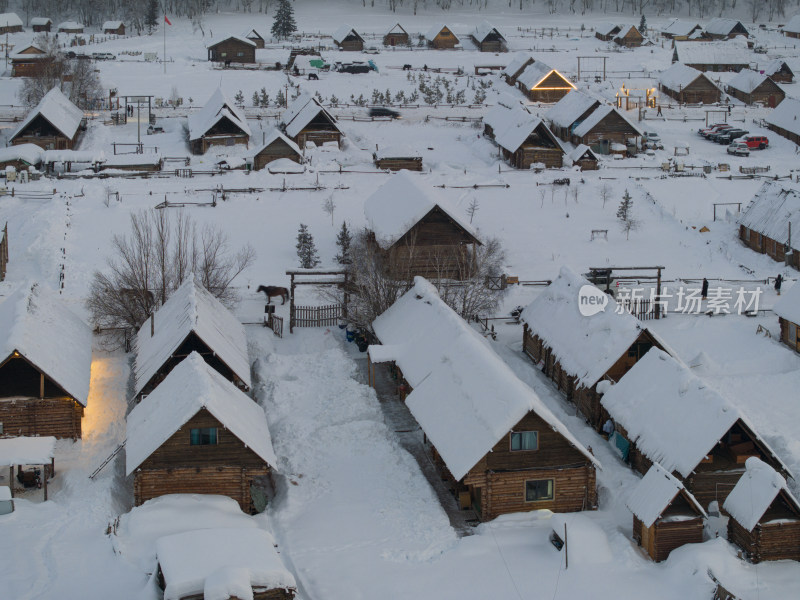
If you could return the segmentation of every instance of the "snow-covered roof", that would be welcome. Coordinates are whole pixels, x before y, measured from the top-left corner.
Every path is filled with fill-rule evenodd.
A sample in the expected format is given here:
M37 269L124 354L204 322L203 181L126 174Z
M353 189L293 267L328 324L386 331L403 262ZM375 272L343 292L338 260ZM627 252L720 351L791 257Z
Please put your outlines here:
M498 105L485 117L484 122L492 127L494 139L498 145L513 153L517 150L532 133L541 125L544 129L547 136L557 148L562 148L560 142L550 131L540 118L535 117L523 109L510 110Z
M675 41L675 52L678 62L689 64L750 65L753 60L753 56L747 47L744 38L739 37L729 40L705 42Z
M72 139L77 132L83 118L83 111L70 101L58 88L54 86L41 100L35 108L30 111L10 139L14 140L39 114L68 139Z
M687 21L678 19L674 19L661 29L662 33L673 36L687 36L695 30L700 27L699 23L692 21Z
M348 36L352 35L354 36L363 42L363 39L354 28L349 25L344 24L337 29L332 36L333 40L338 44L344 41Z
M26 143L8 147L0 148L0 163L15 160L22 160L31 165L37 165L42 161L43 149L35 144Z
M121 154L108 156L103 162L104 168L113 168L116 166L153 166L161 164L162 154L148 153L150 154Z
M528 53L517 53L501 72L501 75L505 75L507 77L514 77L525 67L529 61L536 62Z
M252 153L252 156L258 155L262 151L276 141L280 139L290 147L297 155L302 156L301 150L297 144L286 136L277 128L273 128L266 136L263 143Z
M591 114L572 131L576 136L581 137L587 134L604 119L615 112L622 120L626 122L637 135L642 135L641 130L623 115L619 110L612 106L606 105L602 105L594 110Z
M785 32L800 33L800 14L796 14L783 26L782 30Z
M249 136L251 132L243 112L218 88L202 108L188 117L189 133L189 140L199 139L223 118L227 118L244 133Z
M49 164L61 162L84 163L101 163L106 161L105 153L101 150L99 151L89 150L83 151L69 150L44 150L42 153L42 160L43 164Z
M429 40L433 40L443 29L447 28L451 33L457 40L457 37L451 28L442 23L437 23L431 26L425 36L425 39Z
M599 100L577 90L572 90L562 98L551 108L545 114L545 118L554 125L565 128L569 127L587 111L594 106L599 105Z
M771 76L780 71L785 67L791 72L792 70L784 60L779 58L777 58L768 62L763 68L758 70L762 70L766 76Z
M567 372L576 376L580 385L590 387L597 383L614 364L625 354L644 329L639 320L626 312L617 313L611 304L603 311L591 316L583 316L579 310L579 291L585 286L594 287L567 267L562 267L558 277L532 302L523 310L521 318L546 345L551 348L556 358ZM599 294L603 293L593 288Z
M796 283L784 291L773 307L773 311L777 316L796 324L800 324L800 285Z
M370 229L374 233L376 241L381 248L389 248L433 209L437 206L450 217L471 236L477 239L477 233L467 221L460 216L458 210L432 190L424 189L408 171L400 171L368 197L364 204L364 213Z
M400 23L396 23L396 24L386 31L385 35L387 35L395 33L403 33L407 34L407 31L402 27Z
M369 346L372 360L394 360L413 389L405 403L435 447L456 480L460 479L507 434L524 416L533 411L587 458L599 467L598 462L545 405L534 391L520 380L483 337L442 301L433 285L421 277L415 277L414 286L372 323L378 337L386 346Z
M250 40L255 39L259 39L263 40L264 39L255 29L251 29L251 30L242 36L243 37Z
M217 42L208 45L207 48L212 48L229 40L235 40L249 46L256 47L256 43L246 37L238 35L229 35Z
M73 21L66 21L59 24L58 27L59 30L81 30L85 27L83 24Z
M87 406L92 356L92 333L90 327L67 307L59 296L42 284L26 283L17 288L0 306L0 360L4 360L16 351L51 379L68 394L83 406Z
M110 29L117 29L122 26L123 26L123 21L118 20L116 21L107 21L103 23L102 28L103 30Z
M748 94L752 93L754 90L768 79L768 75L748 69L743 69L727 82L727 86L730 88L736 89Z
M126 470L128 476L185 424L201 410L205 408L248 448L273 467L277 464L265 413L260 406L212 367L197 352L193 352L182 360L150 394L134 407L127 417Z
M56 438L51 436L41 437L24 437L0 438L0 466L29 465L38 465L49 464L55 455Z
M44 17L35 17L30 20L30 26L41 26L45 25L52 24L52 19Z
M800 504L787 487L785 479L770 466L756 457L749 457L745 464L746 470L724 502L723 507L730 515L734 519L748 531L752 531L781 491L799 512Z
M606 22L602 22L594 25L595 32L603 36L608 36L616 30L620 29L620 26L614 23Z
M483 41L492 33L494 33L505 41L505 39L499 31L487 21L485 19L472 30L471 35L479 42Z
M18 51L10 54L9 58L13 60L36 60L48 57L47 52L35 44L30 44L25 46ZM29 50L34 50L35 52L31 53L25 52Z
M558 73L574 90L575 86L556 70L541 61L536 61L526 67L524 71L518 76L517 81L528 89L533 89L553 72Z
M579 145L566 154L566 158L573 163L581 159L584 155L588 153L590 158L594 160L598 160L598 157L590 147L584 144L579 144Z
M407 145L392 145L380 147L375 151L374 155L376 159L393 158L421 158L422 154L419 150Z
M676 62L660 74L658 82L664 87L671 90L681 90L687 87L697 79L703 77L707 78L704 73L696 69L681 63Z
M632 25L623 25L620 30L614 37L614 39L623 39L632 31L634 31L641 36L636 27Z
M717 17L708 22L705 28L706 33L713 35L729 35L737 26L741 26L746 31L746 29L740 21L736 19L720 17Z
M195 530L159 538L156 543L157 558L166 584L163 600L176 600L189 597L212 599L233 598L253 598L253 588L274 589L296 589L296 582L293 576L284 566L276 549L273 535L262 529L246 528L212 528Z
M784 186L777 182L765 182L741 214L737 222L745 227L781 243L788 243L790 224L794 232L800 231L800 191L794 188Z
M307 93L303 93L290 104L284 112L280 120L284 124L286 133L290 137L296 137L319 113L323 113L338 130L337 121L319 102L316 98Z
M800 135L800 120L797 119L800 114L800 100L786 97L778 106L768 113L765 119L767 123L783 129L791 133Z
M136 342L136 357L134 367L135 391L137 395L193 331L247 386L251 387L250 370L246 337L243 325L222 303L203 287L188 278L154 314L154 335L151 336L151 321L145 322L138 332Z
M738 420L756 435L754 427L738 409L707 383L694 375L687 366L657 348L652 348L618 382L607 389L601 399L601 403L615 421L626 430L628 437L649 460L660 463L668 472L676 472L687 478ZM763 440L758 439L759 445L786 469L781 461Z
M627 501L627 506L636 517L648 528L658 519L678 495L683 492L700 515L707 516L702 507L681 482L659 464L655 462L634 488Z
M0 26L5 27L22 27L23 23L19 16L14 13L2 13L0 16Z

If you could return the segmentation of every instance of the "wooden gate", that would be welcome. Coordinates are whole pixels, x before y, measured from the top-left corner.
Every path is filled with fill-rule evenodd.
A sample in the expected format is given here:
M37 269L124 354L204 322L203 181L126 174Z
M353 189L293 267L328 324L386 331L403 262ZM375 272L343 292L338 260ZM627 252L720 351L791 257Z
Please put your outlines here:
M339 321L344 316L343 305L338 304L323 306L292 306L290 312L290 327L321 327L338 325Z

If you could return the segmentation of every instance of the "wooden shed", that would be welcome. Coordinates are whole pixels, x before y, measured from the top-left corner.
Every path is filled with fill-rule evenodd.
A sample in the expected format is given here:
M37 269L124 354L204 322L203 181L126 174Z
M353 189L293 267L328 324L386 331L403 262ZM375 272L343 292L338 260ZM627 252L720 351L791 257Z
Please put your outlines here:
M17 14L13 13L0 13L0 35L22 32L23 30L23 22Z
M740 36L745 38L749 37L749 33L741 21L735 19L722 17L717 17L708 22L704 30L706 36L712 39L732 39Z
M611 41L615 35L619 33L621 29L619 25L612 23L599 23L595 25L595 37L603 41Z
M775 59L767 63L761 71L776 83L792 83L794 79L794 74L792 70L788 65L787 62L781 59Z
M408 147L400 146L387 146L382 148L378 148L373 154L375 166L380 169L394 171L406 170L411 171L423 171L423 160L420 152Z
M585 144L598 154L610 154L615 143L630 148L638 148L638 140L642 135L641 130L624 116L617 108L606 105L602 105L597 108L584 120L572 130L571 142L576 145Z
M35 17L30 20L30 24L34 33L39 33L43 32L48 33L52 30L51 29L53 23L52 19L44 17Z
M88 401L92 351L92 336L90 327L64 305L63 300L52 291L39 284L22 285L0 304L0 434L10 436L48 436L77 439L81 438L81 420Z
M11 146L4 148L0 148L0 171L5 171L7 166L12 166L18 171L31 167L38 168L41 166L44 152L41 147L33 144L18 144L20 145Z
M549 122L551 131L565 142L571 142L573 130L591 114L601 104L599 100L595 98L577 90L571 90L567 94L545 113L545 119Z
M225 378L247 392L251 387L250 364L244 328L237 318L209 292L191 279L187 279L151 317L139 330L135 342L136 355L133 369L134 383L134 396L138 399L153 391L172 369L190 353L197 352Z
M784 187L776 182L765 182L742 212L737 222L739 226L739 238L751 250L767 255L774 260L788 265L800 270L800 252L794 246L798 245L792 238L792 231L797 232L800 225L800 192L790 187ZM797 100L788 99L772 112L776 113L789 103L800 104Z
M298 145L301 149L306 147L309 142L319 145L330 142L335 142L340 146L343 133L339 127L336 119L321 105L317 99L309 94L304 93L290 103L281 118L281 124L286 135Z
M450 28L440 23L433 26L429 29L425 37L429 46L435 49L452 49L461 44L460 41Z
M744 40L735 39L726 41L712 41L704 42L690 41L674 42L672 62L679 62L705 72L711 71L716 72L737 72L750 67L754 56Z
M123 21L116 20L118 21L107 21L102 25L102 29L104 34L125 35L126 31L125 25Z
M518 87L531 101L553 103L559 101L570 92L576 89L575 85L559 72L539 60L528 65L516 79Z
M332 37L333 41L340 50L349 51L363 51L365 42L363 38L355 29L348 25L341 25L334 33Z
M225 96L221 89L217 89L201 110L188 115L188 127L190 150L195 154L204 154L211 146L233 146L237 144L248 145L251 133L244 112Z
M251 29L248 33L243 36L241 36L253 43L257 49L265 49L265 40L255 29Z
M760 458L784 474L790 475L788 468L757 432L746 416L705 381L695 376L687 366L658 349L652 349L615 384L607 385L601 400L602 406L615 425L612 442L635 470L645 474L655 461L679 478L703 508L713 501L722 503L742 475L745 462L752 455Z
M800 14L796 14L783 26L782 31L783 35L789 37L797 39L800 38Z
M765 118L767 128L797 144L800 145L800 121L797 116L800 115L800 100L792 98L786 98L780 105L766 115Z
M254 512L252 486L259 485L259 479L269 476L271 468L277 463L264 410L255 402L209 364L196 352L190 352L164 379L159 386L131 410L127 417L126 452L126 475L134 475L134 504L138 506L150 499L168 494L219 494L234 498L245 512Z
M31 143L37 145L46 150L64 150L73 149L84 126L85 128L83 111L72 103L58 88L56 86L46 94L35 108L31 110L10 138L12 145Z
M164 591L164 597L173 600L199 600L203 598L230 599L250 598L254 600L291 600L295 595L297 586L294 577L285 567L276 549L277 545L272 535L263 528L209 528L187 531L162 537L156 541L157 575L159 587Z
M654 561L660 562L667 559L672 550L689 543L702 543L705 512L691 493L689 493L681 482L657 463L654 463L634 489L627 501L627 505L633 514L633 537Z
M434 287L422 277L417 277L412 288L373 322L373 328L382 345L369 347L370 370L377 363L393 362L412 390L404 401L425 434L433 460L455 492L463 508L472 507L484 521L506 513L546 509L559 513L597 509L596 469L601 467L592 454L545 405L532 389L523 383L477 332L442 301Z
M410 43L409 33L398 23L397 23L385 33L383 37L383 44L386 46L408 46Z
M658 82L659 90L664 94L674 99L680 103L693 104L712 104L720 101L721 95L721 89L704 73L681 63L675 63L660 74Z
M800 285L795 284L787 290L785 290L772 309L778 318L780 329L780 340L790 348L796 352L800 352Z
M727 88L727 93L747 104L759 103L774 109L785 97L785 92L766 74L747 69L743 69L735 76L728 81Z
M57 29L59 33L74 34L79 34L84 33L84 25L80 23L72 21L67 21L59 24Z
M589 147L582 143L567 153L565 157L565 163L575 166L579 166L581 171L594 170L599 169L599 160L596 154Z
M249 39L241 36L230 36L207 47L208 60L214 62L251 64L256 62L255 57L256 43Z
M517 79L528 66L536 62L532 56L522 53L516 55L500 73L500 77L505 80L508 85L516 85Z
M263 144L253 153L253 170L261 170L271 162L280 159L289 159L299 164L304 163L302 152L298 145L276 128L271 131L266 137Z
M44 49L32 44L10 55L13 77L35 77L45 65L52 61L52 57L47 54Z
M634 25L627 25L620 28L620 31L611 40L619 46L630 47L628 48L641 46L644 40L644 37Z
M384 264L389 274L403 280L419 275L431 278L463 280L473 275L476 247L481 244L476 232L453 206L431 190L423 188L410 173L401 171L380 187L365 201L364 211L372 241L384 259Z
M547 168L561 168L563 164L564 150L561 144L542 120L532 115L523 109L510 110L498 105L488 113L484 119L485 134L495 141L507 161L517 169L530 169L532 165L540 164Z
M789 491L785 479L770 466L754 456L746 461L746 470L726 499L723 508L730 516L728 523L728 540L742 548L753 563L757 563L768 560L791 560L800 561L800 504L795 496Z
M562 267L558 278L524 309L521 318L523 322L523 352L529 356L555 384L568 400L576 404L577 409L592 427L599 431L607 417L601 408L600 399L602 395L598 384L605 380L618 381L653 347L664 348L663 342L630 314L607 310L590 317L582 316L578 308L580 288L592 285L566 267Z
M508 50L507 45L507 41L498 30L489 23L484 20L471 31L470 36L473 42L481 52L505 52Z

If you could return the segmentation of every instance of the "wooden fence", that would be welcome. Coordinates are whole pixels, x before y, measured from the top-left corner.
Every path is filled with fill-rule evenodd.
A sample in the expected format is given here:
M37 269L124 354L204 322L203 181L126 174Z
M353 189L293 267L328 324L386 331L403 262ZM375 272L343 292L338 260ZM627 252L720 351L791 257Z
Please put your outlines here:
M623 300L617 300L617 305L624 311L642 320L658 319L663 312L663 307L658 303L652 303L650 299L625 299ZM658 310L660 314L656 314Z
M283 318L273 314L269 314L266 319L265 326L271 328L274 334L281 338L283 337Z
M339 304L334 305L320 306L294 306L290 313L290 327L316 327L333 326L338 325L339 320L344 316L343 305Z
M2 237L0 240L0 281L5 281L6 270L8 259L8 242L7 221L1 233Z

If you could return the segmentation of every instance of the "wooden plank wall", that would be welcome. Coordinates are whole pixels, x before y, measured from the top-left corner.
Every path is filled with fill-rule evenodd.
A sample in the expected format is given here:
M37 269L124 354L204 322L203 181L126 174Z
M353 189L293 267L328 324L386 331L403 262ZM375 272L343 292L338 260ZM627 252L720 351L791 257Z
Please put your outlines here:
M749 532L734 519L730 518L728 524L728 539L743 549L754 564L767 560L800 560L800 521L782 522L767 524L757 524L753 531Z
M3 425L3 434L14 436L53 436L60 439L81 439L81 421L85 408L71 398L20 398L18 399L0 399L0 421Z

